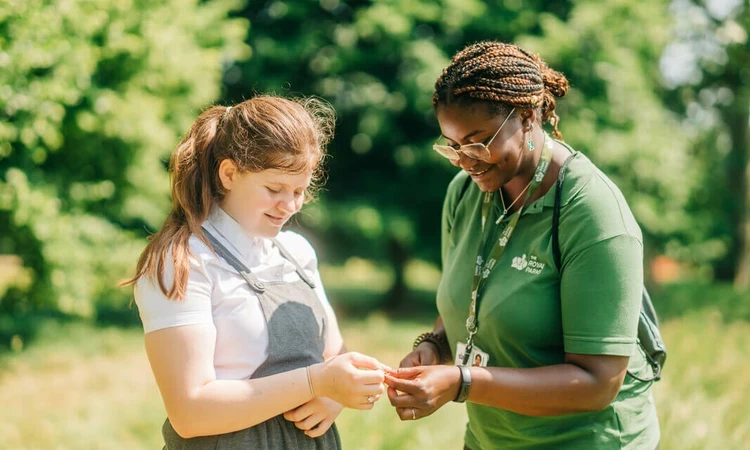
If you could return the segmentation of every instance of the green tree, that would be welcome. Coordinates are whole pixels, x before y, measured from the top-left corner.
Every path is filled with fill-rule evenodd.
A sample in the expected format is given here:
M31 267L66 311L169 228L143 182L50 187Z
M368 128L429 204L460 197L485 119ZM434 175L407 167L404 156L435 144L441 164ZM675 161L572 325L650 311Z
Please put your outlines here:
M712 245L698 219L692 216L688 206L701 182L699 168L691 152L690 139L683 133L679 114L666 107L665 100L667 95L659 67L659 59L670 38L670 20L667 3L636 0L621 0L610 2L578 0L565 21L548 13L540 14L541 31L540 36L520 37L519 42L543 54L551 66L563 71L571 82L572 88L568 96L560 102L561 126L566 140L585 153L616 182L625 195L645 234L647 255L666 253L674 257L683 257L685 253L691 253L701 262L712 256Z
M169 203L169 185L165 169L169 153L201 108L218 98L223 67L248 54L244 41L248 25L244 19L228 19L229 12L241 6L237 0L198 2L191 0L148 1L144 0L87 0L77 1L11 0L0 2L0 252L20 255L33 280L24 290L10 290L0 305L0 311L19 313L40 307L91 316L99 306L126 302L128 292L115 289L116 282L128 276L143 245L143 228L153 231L159 227Z
M403 268L408 259L418 256L438 263L440 213L445 190L456 169L428 149L440 133L432 113L431 96L435 80L454 52L469 42L484 39L512 40L518 34L534 32L538 27L534 14L547 2L484 2L476 0L414 1L388 0L379 2L324 0L317 2L270 2L261 7L251 2L242 14L254 24L247 43L254 49L252 58L229 69L226 78L228 96L239 100L253 90L317 94L332 102L338 113L339 119L329 162L329 180L319 202L306 208L300 219L300 224L315 233L313 239L330 244L317 246L324 259L337 260L356 255L387 262L394 268L396 282L389 296L389 306L395 306L405 299ZM564 16L569 2L555 2L555 13Z
M671 42L661 61L676 110L685 114L685 127L694 137L696 155L704 168L701 180L704 186L695 200L694 208L708 218L702 222L715 236L715 272L718 279L733 280L737 289L746 290L750 282L750 172L750 64L750 42L747 37L750 26L750 2L746 0L707 1L675 0L670 7L675 23Z
M300 220L330 246L320 246L329 258L344 258L354 253L390 262L397 272L391 306L403 300L402 268L407 259L415 256L438 262L440 212L445 189L456 170L429 149L439 133L430 104L434 81L453 53L468 43L491 38L519 43L540 53L552 66L568 74L573 86L569 96L560 103L561 126L567 140L594 159L623 189L645 231L651 248L660 252L683 242L674 238L691 226L684 210L695 187L687 140L681 136L678 117L664 106L658 61L668 37L667 3L642 0L537 2L421 1L346 2L331 0L314 3L273 1L262 7L251 5L243 12L254 24L248 42L254 49L253 58L228 70L227 95L239 99L251 89L317 93L334 103L340 118L331 151L330 180L320 202L307 210Z

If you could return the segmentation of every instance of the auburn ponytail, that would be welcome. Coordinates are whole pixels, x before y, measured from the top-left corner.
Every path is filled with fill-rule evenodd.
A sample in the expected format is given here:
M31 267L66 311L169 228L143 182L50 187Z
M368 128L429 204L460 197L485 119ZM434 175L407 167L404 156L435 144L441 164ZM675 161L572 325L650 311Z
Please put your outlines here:
M171 155L169 169L172 180L171 188L172 208L160 230L149 238L149 242L138 261L135 276L122 284L132 284L145 275L150 276L168 298L184 298L189 272L189 238L194 234L205 240L201 231L201 224L205 221L218 194L212 175L215 158L213 150L218 145L223 107L211 107L202 113L194 123L189 131ZM174 270L174 281L171 286L166 286L163 275L166 261L170 254Z

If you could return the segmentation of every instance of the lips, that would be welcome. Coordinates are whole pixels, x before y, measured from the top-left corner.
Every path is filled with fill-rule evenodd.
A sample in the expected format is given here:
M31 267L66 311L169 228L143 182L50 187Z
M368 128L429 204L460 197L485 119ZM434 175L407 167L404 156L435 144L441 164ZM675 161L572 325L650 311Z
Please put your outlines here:
M267 214L265 214L271 224L279 227L281 226L287 221L288 217L278 217Z
M476 178L480 177L488 172L491 168L492 167L489 167L484 170L478 171L467 171L467 172L471 177Z

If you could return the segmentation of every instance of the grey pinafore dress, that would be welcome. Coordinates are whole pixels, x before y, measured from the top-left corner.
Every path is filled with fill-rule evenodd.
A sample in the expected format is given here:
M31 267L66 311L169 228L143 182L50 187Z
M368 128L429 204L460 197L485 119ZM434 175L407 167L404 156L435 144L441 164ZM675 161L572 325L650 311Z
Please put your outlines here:
M265 282L260 280L210 233L204 228L204 232L217 254L223 258L243 276L258 297L266 320L269 336L269 358L252 374L251 379L265 377L322 362L325 345L326 325L325 309L314 291L315 284L302 269L297 262L281 245L277 240L272 240L282 255L294 265L301 279L293 282ZM335 424L323 435L317 438L309 438L291 422L279 415L252 427L226 434L184 439L177 434L167 418L162 428L166 450L228 450L251 449L274 450L280 449L325 450L341 448L340 438Z

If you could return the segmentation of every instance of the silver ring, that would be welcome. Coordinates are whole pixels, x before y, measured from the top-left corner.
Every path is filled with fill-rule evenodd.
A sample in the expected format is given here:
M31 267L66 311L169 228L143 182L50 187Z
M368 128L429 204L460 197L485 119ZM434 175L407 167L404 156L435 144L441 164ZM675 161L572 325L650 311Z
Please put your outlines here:
M374 401L374 397L371 395L370 394L367 398L367 400L369 403L373 403Z
M412 406L411 410L412 414L412 420L416 420L416 413L414 408Z

